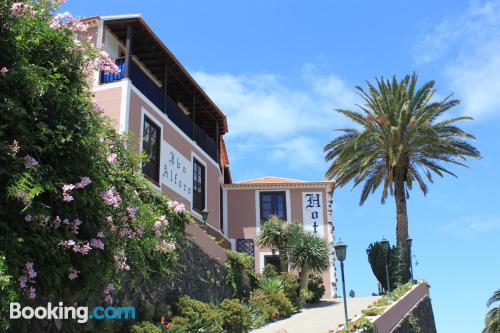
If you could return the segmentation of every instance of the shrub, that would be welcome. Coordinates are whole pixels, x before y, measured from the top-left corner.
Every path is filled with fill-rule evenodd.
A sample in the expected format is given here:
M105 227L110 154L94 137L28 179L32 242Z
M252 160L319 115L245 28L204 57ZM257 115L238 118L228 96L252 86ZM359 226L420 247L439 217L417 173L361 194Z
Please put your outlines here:
M293 274L289 273L281 273L279 277L279 278L282 282L283 286L283 291L292 304L296 308L300 306L299 291L299 283L297 279Z
M325 288L323 284L323 280L322 277L318 276L313 276L309 279L308 284L308 288L307 288L311 293L311 297L306 301L309 303L314 303L319 302L319 301L323 296L325 292Z
M157 326L150 322L144 321L136 324L132 325L131 329L131 333L162 333L162 328Z
M191 298L188 296L181 296L177 304L177 309L180 316L186 319L186 324L187 324L199 321L201 324L205 325L206 324L212 327L214 333L222 331L223 321L219 312L217 308L213 306Z
M385 308L383 307L370 307L366 309L363 309L361 313L367 316L375 316L380 315L384 312Z
M165 330L166 332L171 333L225 333L222 329L215 324L208 322L203 318L201 314L195 313L193 317L189 319L182 317L173 317L172 322L171 328Z
M265 277L275 277L279 275L279 273L274 265L269 264L265 265L262 274Z
M249 309L237 299L225 299L219 306L219 310L224 321L223 327L227 333L246 333L250 327L252 322L252 317Z
M249 303L254 310L261 316L264 318L264 321L272 320L279 317L279 311L275 308L270 299L268 295L264 290L260 289L255 289L251 294L249 301Z
M390 303L388 299L384 297L382 297L374 302L370 305L368 306L369 308L374 307L381 307L389 305L389 303Z
M390 293L390 297L395 300L397 300L404 296L406 293L410 291L413 285L412 281L407 283L402 285L398 287Z

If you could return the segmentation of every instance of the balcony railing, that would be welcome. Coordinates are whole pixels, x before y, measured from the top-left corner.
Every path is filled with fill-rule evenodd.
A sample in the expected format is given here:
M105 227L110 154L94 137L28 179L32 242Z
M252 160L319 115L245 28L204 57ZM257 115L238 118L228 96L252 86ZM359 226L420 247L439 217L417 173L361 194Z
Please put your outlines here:
M135 87L151 101L156 107L167 115L170 120L190 138L192 138L202 150L208 154L214 161L218 161L218 149L217 145L197 124L193 124L192 119L179 109L175 102L168 96L164 97L162 90L134 61L131 61L129 74L131 80ZM120 69L120 73L114 74L101 72L100 77L100 83L104 84L122 80L125 72L125 60L123 58L114 60ZM163 107L166 102L166 108Z

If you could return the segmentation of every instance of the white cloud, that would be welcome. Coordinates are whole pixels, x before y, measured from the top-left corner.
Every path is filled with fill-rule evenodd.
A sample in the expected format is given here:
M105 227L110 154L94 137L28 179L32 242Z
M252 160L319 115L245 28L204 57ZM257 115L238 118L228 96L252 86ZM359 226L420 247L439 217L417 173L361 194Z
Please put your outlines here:
M448 223L442 226L441 230L448 233L452 233L458 236L463 237L469 237L480 234L488 233L492 233L500 230L500 217L496 216L490 217L486 216L473 216L471 217L467 217L455 222Z
M305 65L299 77L292 79L273 74L234 75L226 73L218 74L195 72L194 77L228 117L229 131L227 137L231 160L248 157L248 154L261 153L260 159L275 162L280 162L291 167L313 167L324 171L324 166L322 148L325 143L318 140L318 135L346 125L348 122L335 112L335 108L352 108L357 100L353 87L349 86L336 75L320 73L314 65Z
M450 88L455 92L457 97L463 101L464 113L481 119L493 114L500 114L498 105L500 105L500 71L500 0L490 1L473 1L467 11L457 17L450 17L439 23L432 31L421 38L416 47L416 59L418 64L428 64L433 62L437 64L444 63L443 74L448 80Z

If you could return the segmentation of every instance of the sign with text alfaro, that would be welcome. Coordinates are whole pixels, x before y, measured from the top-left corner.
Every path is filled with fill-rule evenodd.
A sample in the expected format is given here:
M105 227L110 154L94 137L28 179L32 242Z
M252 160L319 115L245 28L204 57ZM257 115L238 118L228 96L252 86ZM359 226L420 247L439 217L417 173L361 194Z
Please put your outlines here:
M303 216L304 230L309 231L321 237L324 237L323 214L323 207L322 192L303 192L302 194Z
M162 140L161 149L161 173L160 182L168 187L172 190L180 195L191 203L192 203L192 194L193 178L192 174L193 170L192 162L186 158L164 140Z

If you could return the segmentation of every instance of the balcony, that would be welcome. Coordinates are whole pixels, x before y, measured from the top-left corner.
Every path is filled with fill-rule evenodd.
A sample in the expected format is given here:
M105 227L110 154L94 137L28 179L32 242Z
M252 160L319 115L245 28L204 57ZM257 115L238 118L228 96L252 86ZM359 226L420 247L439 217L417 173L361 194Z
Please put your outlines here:
M218 150L218 146L214 140L208 136L204 130L197 124L193 122L192 118L185 114L169 96L164 94L162 88L157 85L139 66L135 61L130 61L130 68L129 73L130 79L134 86L143 94L179 128L184 133L190 138L206 153L217 163L219 158ZM120 69L120 73L114 74L100 72L100 84L106 84L122 80L125 75L125 58L115 59L116 64Z

